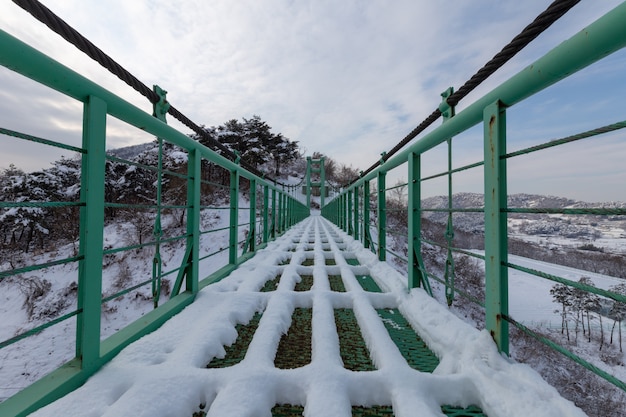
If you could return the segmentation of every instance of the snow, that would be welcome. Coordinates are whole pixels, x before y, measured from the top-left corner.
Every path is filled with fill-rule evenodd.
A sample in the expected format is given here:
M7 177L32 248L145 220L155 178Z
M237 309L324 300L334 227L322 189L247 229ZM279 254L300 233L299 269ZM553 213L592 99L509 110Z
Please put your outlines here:
M395 416L441 416L440 405L479 405L489 416L584 416L583 412L561 397L528 366L515 363L499 354L487 332L477 330L459 319L420 289L407 292L405 279L389 265L378 261L371 252L319 216L312 216L291 229L223 280L202 290L194 303L154 332L130 345L79 389L54 403L34 413L34 417L57 416L191 416L201 404L207 404L208 416L269 416L275 403L304 404L306 416L350 416L350 405L393 405ZM398 308L442 361L433 374L418 372L408 366L389 336L375 308ZM281 334L287 331L294 307L313 307L312 362L304 367L286 370L275 368L273 362ZM339 353L333 308L353 308L377 370L369 372L355 372L344 369ZM236 341L236 323L245 323L259 310L264 313L244 360L236 366L220 369L205 369L211 358L224 356L224 346ZM380 294L364 292L354 276L367 271L385 292ZM327 274L342 274L347 293L330 292ZM306 292L291 291L303 273L314 275L314 287ZM328 237L336 266L324 266L321 237ZM282 278L276 292L259 292L265 281L279 274ZM313 252L315 266L302 266L310 237L314 237ZM361 266L349 266L345 259L346 255L357 256ZM336 240L343 240L347 247L341 250ZM283 260L290 260L289 265L279 265Z
M553 311L559 307L553 301L549 291L557 283L509 268L509 301L511 316L522 322L541 322L560 326L561 316ZM512 255L509 255L509 262L524 267L536 270L571 280L577 281L584 276L591 278L597 288L605 289L624 282L623 279L606 276L563 266L543 262Z

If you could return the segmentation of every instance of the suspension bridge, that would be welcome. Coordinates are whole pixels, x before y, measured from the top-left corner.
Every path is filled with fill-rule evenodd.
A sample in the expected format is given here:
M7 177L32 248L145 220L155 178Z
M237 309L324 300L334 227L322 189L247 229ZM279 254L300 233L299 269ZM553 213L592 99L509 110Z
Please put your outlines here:
M2 128L0 133L7 138L70 150L81 154L80 198L76 201L1 201L0 210L33 209L67 209L79 216L79 248L76 255L0 271L0 280L43 273L60 266L77 266L76 308L0 343L0 352L18 348L29 339L45 345L47 329L69 323L75 328L74 358L0 403L1 416L105 415L198 416L323 416L414 416L570 416L585 415L527 366L508 361L510 325L525 333L624 391L625 382L511 317L508 307L508 271L515 270L625 304L626 296L516 264L509 261L507 220L510 213L624 216L626 210L613 208L569 209L510 207L507 202L507 161L585 139L599 137L626 127L625 120L514 152L507 152L507 114L514 106L626 46L626 3L622 4L457 113L455 106L486 78L578 2L556 1L461 88L444 92L433 113L361 175L327 197L323 160L308 159L306 180L296 187L268 177L250 166L169 103L164 89L147 87L37 1L15 1L150 100L154 113L147 113L12 36L0 30L0 65L83 104L83 140L81 148ZM105 188L108 163L125 164L154 174L154 204L123 204L108 200ZM106 154L108 116L158 138L158 158L151 166ZM103 265L108 256L147 248L153 251L152 275L139 283L107 295L103 291ZM138 245L113 247L105 242L105 212L112 208L154 213L153 239ZM394 232L389 225L387 173L400 167L407 173L407 253L399 253L386 243ZM150 286L155 309L129 324L103 337L102 318L106 303ZM446 180L447 208L434 210L449 216L443 243L431 240L422 232L422 185L437 178ZM484 207L456 209L452 203L453 175L481 167L484 177ZM454 246L454 214L469 212L484 216L484 255ZM482 123L484 159L463 167L452 167L453 137ZM471 256L484 264L484 297L480 300L455 286L455 255ZM442 285L449 306L456 297L468 297L485 311L485 329L480 331L462 322L433 298L433 285ZM422 176L422 155L439 144L448 147L448 162L439 175ZM163 148L168 144L186 153L186 172L171 172L163 166ZM442 277L429 269L422 258L426 247L438 247L447 255ZM163 212L184 210L184 233L173 234L160 222ZM167 114L183 122L210 145L205 146L167 124ZM207 227L201 218L210 210L220 210L228 220L225 227ZM164 262L160 253L173 242L184 247L179 263ZM186 196L182 203L169 201L165 192L174 177ZM224 206L215 207L205 201L206 193L217 190L226 196ZM222 239L226 244L213 254L203 250L205 241ZM405 276L386 262L390 256L405 266ZM310 212L313 195L320 195L321 213ZM228 181L216 183L208 173L217 169ZM171 282L168 300L161 291L165 281ZM427 128L441 118L444 123L424 134Z

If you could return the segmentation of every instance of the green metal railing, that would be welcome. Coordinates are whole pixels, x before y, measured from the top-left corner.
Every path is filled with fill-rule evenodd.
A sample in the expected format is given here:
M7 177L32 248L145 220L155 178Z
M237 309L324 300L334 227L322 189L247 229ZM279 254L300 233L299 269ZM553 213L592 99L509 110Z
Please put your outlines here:
M520 323L510 316L508 305L508 274L510 269L516 269L547 280L601 296L619 303L626 303L626 296L511 263L508 259L508 213L549 214L626 215L626 210L609 208L589 209L533 209L509 207L507 201L507 162L514 158L614 131L626 127L623 121L507 154L507 130L506 113L508 109L528 98L626 46L626 2L604 16L456 114L445 101L452 91L442 94L444 101L440 107L444 121L442 125L418 139L389 159L384 156L378 165L362 175L322 209L322 215L373 250L381 261L386 260L389 253L407 265L408 288L422 287L432 295L429 280L436 280L444 284L447 301L450 305L457 294L468 298L484 307L486 327L502 353L509 353L509 323L563 354L625 391L626 382L620 380ZM390 211L387 193L395 188L386 186L387 173L402 166L408 178L407 183L398 185L408 187L408 203L404 213L408 251L408 257L387 246L387 237L391 235L388 223ZM454 232L453 215L459 213L481 213L484 217L484 256L453 246ZM483 167L484 207L456 209L453 204L453 176L479 167ZM484 301L455 287L455 254L470 256L484 262L485 276ZM452 149L455 136L481 123L484 127L483 132L484 160L452 169ZM447 195L448 203L446 208L428 210L422 207L422 192L424 184L435 179L446 180L445 189L440 194ZM439 145L447 146L448 162L446 169L436 175L422 176L422 165L425 153ZM424 235L422 216L428 212L439 212L448 216L447 225L441 238L433 240ZM425 268L423 257L426 246L440 248L446 258L442 277ZM376 227L370 230L372 219L376 219ZM371 195L373 187L377 195Z
M309 208L290 195L291 189L259 177L166 124L167 104L163 90L154 89L163 99L154 105L154 117L6 33L0 30L0 65L84 103L82 147L75 147L3 128L0 132L7 140L28 141L69 150L79 154L80 176L80 196L73 201L0 201L0 214L10 210L70 210L79 246L77 255L63 259L55 259L36 265L21 266L0 271L0 280L21 278L25 274L67 264L77 269L77 305L73 310L0 343L0 349L7 348L52 326L76 317L76 345L74 359L0 404L0 415L25 415L80 386L85 380L131 342L152 331L192 302L201 288L221 279L290 227L309 215ZM158 155L155 161L141 162L122 159L106 153L108 116L155 136ZM138 250L149 250L153 253L152 274L110 294L103 294L103 263L106 258ZM145 287L150 287L155 310L109 336L102 339L103 304ZM129 245L112 247L106 245L104 239L106 212L127 213L130 218L144 216L153 224L143 237ZM107 178L114 168L140 171L151 180L141 196L135 195L132 200L112 197L106 188ZM174 147L187 155L186 161L173 168L164 165L164 147ZM182 262L165 266L163 254L168 245L185 247ZM202 217L209 213L228 219L225 226L203 228ZM229 242L212 253L205 252L201 244L203 237ZM164 215L178 211L181 222L176 227L162 223ZM171 283L170 299L163 302L161 291L166 280ZM245 191L248 203L244 208L239 206L240 198ZM205 268L203 262L212 257L212 266ZM225 180L216 180L220 175L209 175L217 170Z

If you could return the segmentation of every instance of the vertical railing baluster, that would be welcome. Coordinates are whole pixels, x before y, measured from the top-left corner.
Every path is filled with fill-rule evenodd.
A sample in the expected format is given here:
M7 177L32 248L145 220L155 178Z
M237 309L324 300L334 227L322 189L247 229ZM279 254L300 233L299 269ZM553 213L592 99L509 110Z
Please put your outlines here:
M508 267L504 264L508 259L507 224L507 215L505 211L507 204L507 178L506 161L503 157L506 153L506 118L505 107L498 101L485 108L484 113L484 169L485 223L485 293L486 327L494 339L500 351L507 354L509 350L508 329L508 322L502 317L508 314Z
M249 198L250 202L249 225L249 236L248 236L250 243L249 252L255 252L256 248L256 180L251 178L250 183Z
M272 188L272 195L271 202L272 200L271 211L271 227L270 231L271 239L273 239L276 237L276 233L277 225L276 226L277 218L277 204L276 187Z
M421 217L421 155L413 152L408 156L408 258L409 262L408 269L408 289L419 287L423 285L426 292L432 296L432 292L426 272L421 253L422 245L421 232L422 228Z
M239 198L238 200L239 192L239 172L233 169L230 173L230 215L229 222L230 220L229 229L229 264L236 264L238 256L238 220Z
M187 213L187 241L189 257L188 260L189 263L186 268L186 290L192 293L197 293L198 289L199 275L199 259L200 237L201 186L201 174L202 158L200 150L194 150L189 153L188 159L187 202L188 206Z
M380 261L386 261L386 188L386 172L379 171L377 176L378 196L378 257Z
M263 187L263 223L262 221L263 227L263 236L262 234L263 243L267 243L269 239L269 187L267 183Z
M360 187L355 185L354 190L354 239L358 241L360 239L360 235L359 230L361 226L360 224L359 213L359 191Z
M347 232L350 236L354 234L354 221L353 198L353 190L348 190L345 195L346 195L347 205L347 217L348 223L347 228Z
M82 155L81 170L81 200L83 204L80 208L80 238L79 251L81 258L79 262L77 319L76 336L76 357L80 359L82 369L89 373L97 369L97 363L100 357L102 280L105 183L105 155L107 104L96 96L90 96L84 106L82 147L87 151Z
M363 235L363 241L364 247L368 249L371 247L370 236L370 183L367 179L363 183L363 228L364 226Z

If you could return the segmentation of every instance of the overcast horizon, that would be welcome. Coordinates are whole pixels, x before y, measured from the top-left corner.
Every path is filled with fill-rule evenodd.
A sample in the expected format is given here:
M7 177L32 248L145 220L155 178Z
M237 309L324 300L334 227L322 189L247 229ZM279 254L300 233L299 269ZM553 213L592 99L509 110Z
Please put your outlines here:
M196 123L214 127L227 121L259 115L274 131L300 143L308 155L317 150L344 164L365 170L396 144L439 105L441 92L452 86L458 88L549 5L550 1L531 0L522 2L487 0L440 2L413 0L363 2L356 0L181 1L145 0L63 0L44 4L147 85L157 84L168 92L168 101ZM515 150L624 120L626 54L623 50L507 111L509 151ZM509 192L557 195L591 202L626 201L626 145L626 133L618 132L510 161ZM79 146L82 126L82 105L0 67L0 127ZM96 82L151 114L151 103L13 3L4 2L0 16L0 28ZM581 2L460 103L457 112L622 2L615 0ZM12 163L26 171L44 168L68 152L1 139L0 170ZM454 163L456 167L482 159L482 127L478 126L454 140ZM152 141L150 136L109 118L108 149ZM455 192L480 192L483 171L473 170L455 177ZM445 171L446 149L437 148L426 154L440 165L424 164L424 175ZM168 123L185 133L191 132L168 115ZM426 195L445 194L426 187ZM396 171L392 179L406 176Z

